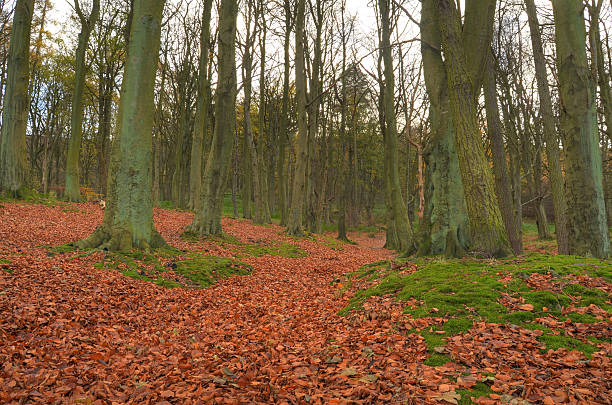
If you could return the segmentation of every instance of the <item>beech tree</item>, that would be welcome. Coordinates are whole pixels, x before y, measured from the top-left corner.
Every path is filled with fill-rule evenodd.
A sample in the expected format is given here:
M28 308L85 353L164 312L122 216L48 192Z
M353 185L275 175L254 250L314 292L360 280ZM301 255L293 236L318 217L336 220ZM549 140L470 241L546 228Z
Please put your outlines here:
M83 117L83 95L85 84L86 67L85 60L86 52L88 47L90 35L99 17L100 11L100 0L93 0L92 8L88 17L82 11L78 0L74 0L74 7L81 24L81 32L79 33L75 64L75 76L74 91L72 99L71 132L67 156L66 169L65 198L69 201L81 201L79 173L79 158L81 149Z
M602 182L602 167L596 111L595 85L590 74L586 50L586 32L583 14L583 3L570 0L553 0L553 8L556 34L555 38L560 90L560 98L561 128L563 132L565 156L568 217L569 253L577 255L590 255L601 258L610 257L610 243L607 224Z
M9 192L15 194L26 185L27 177L26 132L29 101L28 90L29 81L30 37L31 26L34 4L34 0L17 0L14 13L7 67L6 89L4 91L4 96L2 116L2 130L0 142L0 192Z
M117 137L112 144L107 203L103 223L87 238L76 243L81 248L91 248L98 247L116 251L128 251L135 248L148 250L164 246L165 242L154 227L153 220L152 180L152 135L154 111L153 99L156 71L158 66L161 30L161 21L165 0L134 0L132 19L128 45L127 60L121 92L121 99L119 108Z
M236 97L236 77L235 54L236 22L238 7L237 2L232 0L221 0L219 16L218 53L218 81L215 96L215 124L211 146L203 175L200 206L197 211L193 221L188 230L199 235L218 234L222 233L221 220L223 205L223 197L227 180L232 148L235 135L236 115L235 103Z

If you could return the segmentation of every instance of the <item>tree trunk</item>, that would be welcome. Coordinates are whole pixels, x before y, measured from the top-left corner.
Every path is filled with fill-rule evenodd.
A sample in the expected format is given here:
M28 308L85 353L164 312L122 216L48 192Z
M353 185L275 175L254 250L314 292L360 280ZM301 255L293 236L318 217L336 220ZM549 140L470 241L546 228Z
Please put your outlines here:
M465 25L466 29L481 29L476 37L461 31L460 18L454 2L447 0L438 0L439 21L449 88L450 104L453 120L455 142L464 188L467 209L471 225L472 240L470 250L478 254L497 257L505 256L511 253L499 206L495 195L493 177L485 155L478 124L476 98L480 91L481 74L469 72L470 66L477 66L470 70L476 72L482 69L481 65L485 63L492 31L493 15L495 0L473 4L471 8L466 8ZM477 46L473 40L482 41L479 49L473 49Z
M290 60L289 53L291 26L291 19L290 0L284 0L285 17L284 48L284 61L283 90L280 125L278 136L278 145L279 149L278 162L278 171L279 181L278 185L279 197L280 225L283 226L287 225L288 217L288 205L287 174L288 168L285 167L286 159L286 145L288 124L289 98L289 80Z
M425 185L425 209L419 232L419 255L427 255L444 254L448 257L463 256L469 247L470 229L458 159L455 149L452 119L450 111L446 73L441 54L441 42L439 28L436 19L436 0L425 0L422 4L421 22L420 26L422 39L421 48L425 83L431 104L429 114L432 135L428 147L422 152L426 164Z
M271 223L271 214L269 200L268 166L264 157L264 147L266 136L266 118L265 93L266 85L265 81L266 37L267 37L266 14L265 7L266 3L264 0L260 0L258 18L257 20L260 25L259 31L260 35L260 60L259 89L259 119L257 151L257 158L259 162L260 172L260 190L262 202L262 221L266 223Z
M149 249L165 246L165 242L156 230L153 221L152 182L152 130L155 110L153 100L156 73L158 65L162 15L164 0L135 0L126 67L122 88L118 119L118 137L113 141L111 160L111 175L109 180L107 202L103 223L92 235L78 243L79 248L91 248L98 247L116 251L128 251L134 248Z
M540 111L543 122L544 138L546 146L546 152L555 218L555 230L559 254L568 254L567 205L564 182L560 159L559 139L555 127L555 120L553 112L545 59L543 51L540 29L534 0L525 0L531 36L540 106Z
M218 82L215 97L215 124L212 142L204 174L201 193L201 206L198 210L192 223L189 227L190 231L200 235L217 234L222 233L221 218L223 207L223 197L226 186L236 123L235 117L236 81L235 52L236 20L238 7L237 2L230 0L222 0L220 8L218 42Z
M487 127L487 131L491 144L496 193L505 227L510 243L515 254L522 254L522 244L514 211L512 195L506 160L500 116L497 98L497 88L494 67L492 57L489 57L487 64L487 70L485 74L484 87Z
M583 3L571 0L553 0L553 8L556 32L557 61L559 72L561 115L561 126L564 136L564 146L566 158L566 179L568 210L569 254L595 256L603 259L610 256L610 244L605 211L602 181L602 168L596 114L595 86L591 79L587 62L585 38L586 34L583 13Z
M28 94L29 76L30 41L30 31L33 12L34 0L17 0L14 13L10 39L10 46L7 67L7 79L3 102L2 123L2 135L0 141L0 192L10 192L15 194L26 184L27 176L26 138L29 98Z
M295 173L292 190L291 203L287 226L287 232L291 235L298 236L303 235L302 223L303 211L303 207L305 196L306 170L308 155L308 136L306 102L306 79L304 47L304 40L305 0L297 0L295 35L296 46L295 67L296 104L297 124L298 132L296 146L296 154Z
M83 127L83 95L85 84L86 67L85 58L91 32L99 16L100 6L100 0L94 0L89 18L85 18L80 8L78 0L75 0L75 8L81 23L81 31L78 37L78 42L75 61L75 80L72 101L71 124L71 131L67 155L66 167L65 196L67 201L81 201L79 171L79 158L81 146Z
M397 145L398 137L394 101L394 80L392 51L390 41L390 6L391 0L379 0L381 19L381 50L384 68L384 88L383 101L385 125L384 141L385 145L385 158L387 165L387 172L389 207L391 212L393 225L398 243L396 249L407 254L413 253L415 249L415 242L405 203L401 193L401 185L399 175L398 149Z

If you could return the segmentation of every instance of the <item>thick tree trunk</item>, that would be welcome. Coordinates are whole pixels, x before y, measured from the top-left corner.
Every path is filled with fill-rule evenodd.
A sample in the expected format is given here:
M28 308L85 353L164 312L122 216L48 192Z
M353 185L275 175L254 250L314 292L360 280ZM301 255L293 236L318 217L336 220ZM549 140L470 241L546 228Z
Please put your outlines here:
M79 159L81 146L83 127L83 94L85 86L85 81L86 69L85 58L91 32L99 16L100 6L100 0L94 0L89 18L85 18L80 8L78 0L75 0L75 7L81 23L81 31L78 37L78 42L75 61L75 80L72 100L71 123L71 131L67 155L66 168L65 193L65 198L69 201L81 201L79 171Z
M587 60L585 39L586 35L582 3L571 0L553 0L553 8L556 32L557 61L559 72L561 115L561 126L564 136L564 146L566 158L566 179L568 210L569 250L570 254L595 256L601 258L610 257L610 243L606 220L602 181L602 168L596 114L595 86L591 79Z
M488 135L491 142L496 193L505 227L510 243L515 254L521 254L523 249L513 205L512 193L510 188L511 184L509 179L505 153L500 115L497 98L497 87L496 83L494 66L491 56L487 62L487 70L485 74L484 87L485 103Z
M11 33L7 69L7 79L3 102L2 125L2 133L0 139L0 192L10 192L15 194L26 184L27 178L26 135L29 99L28 93L29 77L30 39L30 31L34 4L34 0L17 0L15 8Z
M165 246L165 242L155 229L153 221L152 182L152 133L154 114L153 96L159 53L162 13L164 4L164 0L135 0L126 67L122 88L118 119L118 137L113 141L111 160L111 174L108 187L107 206L102 225L88 238L77 243L80 248L100 247L115 251L127 251L134 248L149 249Z
M223 207L223 196L227 180L236 123L235 114L236 84L235 50L236 20L238 7L237 2L230 0L222 0L220 8L218 44L218 83L215 98L215 124L212 142L204 173L201 194L201 205L196 214L192 223L189 227L190 231L200 235L217 234L222 233L221 218Z
M455 149L453 129L448 96L448 84L445 70L441 55L441 44L439 28L436 19L436 7L435 0L423 0L420 29L423 41L421 45L425 83L431 104L429 115L432 134L429 145L423 152L426 168L424 191L426 204L419 231L419 255L444 254L449 257L463 256L469 247L470 229L458 159Z
M290 209L287 226L287 232L291 235L298 236L303 234L302 223L304 199L305 200L306 170L308 155L308 136L306 102L306 79L304 45L305 0L297 0L295 34L296 48L295 75L297 126L298 132L296 146L296 156L295 173L293 184Z
M202 157L204 153L204 139L207 135L209 124L208 110L209 104L208 96L210 84L208 73L210 38L210 25L212 5L212 0L206 0L204 3L204 8L202 16L202 24L200 40L200 51L199 70L198 87L195 118L192 139L192 144L190 164L190 186L188 207L191 209L197 209L200 197L202 177Z
M559 139L556 131L546 67L546 63L543 51L540 29L534 0L525 0L527 14L530 29L540 106L540 111L543 122L544 138L546 146L546 152L555 218L555 231L557 239L558 250L560 254L568 254L567 206L564 182L560 158Z
M481 74L470 73L470 65L472 72L483 71L491 35L494 8L495 0L478 3L478 8L473 4L472 9L466 8L465 29L480 29L477 36L469 36L467 31L461 32L460 19L454 2L450 0L438 0L439 21L449 88L450 104L453 120L455 142L464 188L467 209L471 225L472 240L470 250L477 254L496 257L509 255L510 247L494 189L493 177L485 155L477 119L477 111L476 98L480 91ZM473 40L484 41L480 44L480 49L474 49L477 44Z

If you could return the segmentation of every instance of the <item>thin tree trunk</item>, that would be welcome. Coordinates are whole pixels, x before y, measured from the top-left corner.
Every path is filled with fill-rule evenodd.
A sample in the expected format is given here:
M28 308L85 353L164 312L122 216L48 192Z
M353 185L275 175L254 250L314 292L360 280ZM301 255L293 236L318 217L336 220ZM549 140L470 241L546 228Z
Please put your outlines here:
M510 187L511 184L509 179L502 133L497 96L497 87L495 77L495 72L492 58L489 57L487 69L484 82L484 90L488 135L491 142L491 146L493 161L493 168L495 180L496 193L505 227L509 238L510 243L515 254L521 254L523 249L514 212L512 194Z
M306 74L304 62L304 44L305 0L297 0L295 39L296 54L295 69L295 74L297 126L298 131L296 149L295 177L294 175L290 209L287 226L287 232L291 235L298 236L303 234L302 224L303 206L305 197L306 169L308 154L308 137L306 103Z
M204 139L207 135L209 124L208 110L209 106L209 101L208 96L210 84L208 73L210 38L210 25L212 6L212 0L205 0L204 5L200 42L199 76L195 118L192 139L192 144L190 166L190 186L188 207L191 209L197 209L200 197L202 177L202 157L204 153Z
M236 121L235 117L236 81L235 52L236 21L238 6L237 2L232 0L222 0L220 8L218 42L218 82L215 97L215 125L212 142L204 174L201 195L201 204L188 230L200 235L217 234L222 233L221 218L223 207L223 197L226 185L233 143Z
M564 182L560 158L559 140L555 127L555 120L553 112L547 72L536 8L533 0L525 0L527 14L530 29L540 106L540 111L543 122L544 138L546 146L546 152L555 218L555 229L559 254L569 254L567 220L567 205Z
M85 81L86 69L85 58L91 32L98 19L100 10L100 0L93 0L91 13L87 19L80 9L79 1L75 0L74 5L81 24L81 31L78 37L78 43L76 52L75 67L75 80L72 101L71 124L71 131L67 156L66 167L65 198L69 201L81 201L79 171L79 158L80 154L83 128L83 94L85 86Z

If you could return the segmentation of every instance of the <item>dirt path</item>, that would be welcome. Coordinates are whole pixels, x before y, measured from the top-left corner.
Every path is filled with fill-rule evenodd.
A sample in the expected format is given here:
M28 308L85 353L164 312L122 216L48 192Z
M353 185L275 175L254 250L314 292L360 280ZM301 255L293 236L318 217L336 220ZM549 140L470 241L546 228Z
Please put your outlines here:
M388 316L371 319L363 315L344 318L335 314L348 302L332 281L370 262L391 257L391 253L380 248L381 242L369 240L369 247L345 245L338 251L312 240L296 240L285 237L280 227L257 227L247 221L224 220L224 230L243 241L271 240L295 243L309 253L303 259L268 256L242 258L256 269L250 276L235 276L205 290L163 289L153 284L128 278L116 271L98 270L92 266L103 257L101 253L69 259L72 255L49 256L42 244L59 245L88 235L102 219L103 212L96 206L83 204L56 206L5 204L0 210L0 260L10 261L0 276L0 402L15 403L267 403L422 403L442 377L434 375L429 367L420 365L427 354L422 339L395 330ZM209 242L191 243L179 239L183 228L191 219L191 213L156 210L156 225L168 242L181 249L195 249L217 255L230 254Z

